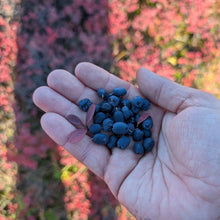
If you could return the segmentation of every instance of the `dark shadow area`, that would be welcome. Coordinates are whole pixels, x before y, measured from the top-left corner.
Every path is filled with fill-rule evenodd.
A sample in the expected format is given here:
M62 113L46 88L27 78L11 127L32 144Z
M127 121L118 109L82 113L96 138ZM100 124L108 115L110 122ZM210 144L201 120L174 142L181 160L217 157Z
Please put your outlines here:
M92 62L108 70L112 64L111 49L108 34L108 0L87 1L77 0L22 0L20 7L20 27L17 34L18 55L17 57L15 81L15 88L16 108L15 106L17 132L16 145L18 152L16 159L19 165L19 178L17 184L17 188L21 193L26 207L20 214L20 219L71 219L75 210L67 210L65 203L65 194L69 191L63 185L61 180L63 164L60 163L60 155L55 144L51 142L47 136L42 132L40 125L40 118L43 113L32 103L32 95L34 90L40 86L46 85L46 78L51 71L58 68L64 69L74 74L75 65L82 61L87 61ZM91 196L85 195L85 199L90 200L91 205L89 219L116 219L114 208L116 203L106 185L91 173L89 180L91 191Z

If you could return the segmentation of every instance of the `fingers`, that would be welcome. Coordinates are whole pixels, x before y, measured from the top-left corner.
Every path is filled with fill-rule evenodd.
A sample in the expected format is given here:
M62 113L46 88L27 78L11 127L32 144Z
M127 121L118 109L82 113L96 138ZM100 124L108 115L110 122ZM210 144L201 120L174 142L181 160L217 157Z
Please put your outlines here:
M67 142L68 136L71 132L75 130L74 126L73 126L64 118L58 114L49 112L43 115L41 119L41 126L51 139L53 139L57 144L61 145L78 160L86 166L93 172L100 177L105 180L113 194L117 197L120 188L122 184L127 178L127 177L134 169L138 163L141 156L134 154L131 150L123 151L115 148L111 156L108 149L104 146L95 144L92 142L90 137L86 136L80 141L74 144Z
M125 88L127 91L127 95L124 97L128 97L131 99L135 96L141 95L137 88L128 82L124 81L112 74L111 74L105 70L93 64L84 62L80 63L76 66L75 73L77 77L82 83L91 88L95 90L97 90L100 88L104 88L107 92L111 92L114 88L121 87Z
M89 98L92 102L97 103L100 101L100 100L95 91L87 87L82 83L74 76L68 72L67 71L58 69L59 70L55 70L50 73L47 79L48 86L50 87L58 93L65 97L67 99L73 102L78 104L79 100L81 100L85 98Z
M34 94L33 95L33 100L36 105L44 111L47 112L53 112L61 115L65 117L70 114L74 114L81 118L82 121L84 121L85 117L85 113L79 109L79 107L74 104L63 96L58 93L49 87L43 86L35 90Z
M66 119L59 115L55 113L45 113L41 119L41 125L44 130L57 144L61 145L70 153L77 159L89 168L93 172L100 177L103 178L104 174L104 170L105 170L109 160L110 154L107 148L99 145L94 144L88 136L85 136L79 143L73 144L67 142L68 136L71 132L75 130L74 126L71 125Z
M210 107L211 100L215 105L219 107L218 101L216 103L217 98L210 94L202 91L180 85L168 79L161 76L157 75L150 71L142 67L138 70L137 75L137 82L139 87L143 94L151 100L151 101L159 106L175 113L177 113L183 110L188 107L193 106L199 106Z

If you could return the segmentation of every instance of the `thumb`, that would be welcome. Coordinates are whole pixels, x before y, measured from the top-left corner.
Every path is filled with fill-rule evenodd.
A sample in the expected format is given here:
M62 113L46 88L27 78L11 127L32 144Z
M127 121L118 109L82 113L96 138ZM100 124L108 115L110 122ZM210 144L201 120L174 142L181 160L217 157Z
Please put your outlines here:
M144 96L148 98L152 102L157 105L172 112L177 113L183 110L188 107L193 106L214 107L213 104L220 109L220 102L215 96L197 89L189 88L176 83L164 77L158 75L150 71L143 67L141 67L137 72L137 82L140 90Z

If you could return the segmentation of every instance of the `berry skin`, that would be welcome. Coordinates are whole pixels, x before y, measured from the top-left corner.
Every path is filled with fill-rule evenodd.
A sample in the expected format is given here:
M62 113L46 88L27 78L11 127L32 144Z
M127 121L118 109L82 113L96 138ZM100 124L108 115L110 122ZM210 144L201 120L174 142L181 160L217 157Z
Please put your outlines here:
M129 99L123 99L121 102L123 106L127 106L129 109L131 107L131 103Z
M109 97L110 96L104 89L100 88L101 89L98 89L97 93L99 97L100 97L105 100L107 100Z
M100 110L100 105L96 104L95 113L99 112Z
M114 113L118 111L121 111L121 108L119 107L114 107L112 111Z
M128 125L126 123L122 122L117 122L113 124L113 128L112 129L113 133L117 134L118 135L122 135L127 133L128 131Z
M134 114L138 114L140 110L139 108L133 105L131 109Z
M109 118L110 117L110 113L108 112L106 113L105 114L105 118Z
M137 96L132 99L132 103L135 107L140 108L142 108L143 102L144 104L144 99L142 97L138 96Z
M143 129L145 139L146 138L151 137L152 134L150 130Z
M113 121L109 118L106 118L103 122L103 130L107 132L110 131L111 131L113 125Z
M116 106L119 104L120 100L117 96L111 95L108 100L111 105L115 107Z
M106 117L104 113L102 112L97 112L99 113L95 114L94 121L95 124L101 124Z
M137 154L143 154L144 153L144 149L142 144L138 142L136 142L133 147L134 152Z
M111 149L116 146L117 138L117 136L113 135L111 135L109 139L109 141L107 145L109 149L110 148Z
M129 122L130 123L134 124L135 122L135 118L134 117L130 117Z
M92 139L94 143L95 141L96 144L105 145L108 143L109 139L109 137L105 134L101 133L97 133L97 135L96 133Z
M102 97L100 98L104 99L106 93L104 89L100 88L101 89L98 89L97 93L99 97Z
M150 107L150 102L148 100L144 99L143 102L143 104L141 108L142 110L147 111Z
M144 147L146 153L150 152L152 149L155 143L153 139L150 137L145 139L144 139L143 143L143 147Z
M92 103L89 99L86 98L80 101L79 102L78 104L81 110L84 110L82 111L87 112L89 108Z
M113 116L113 120L116 122L124 122L124 116L122 112L121 111L117 111L115 112L114 112Z
M101 111L106 112L111 112L112 108L111 104L107 102L102 102L100 106Z
M123 136L119 138L117 142L117 146L118 148L123 149L127 148L130 143L130 138L126 136Z
M136 141L141 141L143 139L144 133L142 130L138 129L137 128L134 132L133 136L133 140Z
M140 114L136 114L138 115L135 115L135 122L137 123L140 117Z
M128 133L129 135L133 135L135 128L133 123L129 123L128 126Z
M127 119L133 115L133 114L130 109L126 106L124 106L123 108L122 106L122 111L125 118L126 119Z
M121 97L119 96L124 96L127 92L125 88L115 88L113 91L113 95L117 96Z
M153 126L153 121L150 115L142 124L143 129L150 130Z
M99 124L92 124L89 128L90 133L94 134L102 132L101 131L101 125Z

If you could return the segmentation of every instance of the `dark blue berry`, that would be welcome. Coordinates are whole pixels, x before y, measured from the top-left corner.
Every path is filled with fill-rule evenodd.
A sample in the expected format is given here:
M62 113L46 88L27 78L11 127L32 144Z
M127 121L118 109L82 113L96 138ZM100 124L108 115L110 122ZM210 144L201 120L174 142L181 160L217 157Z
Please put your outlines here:
M146 153L150 152L152 149L155 143L153 139L149 137L149 138L144 139L143 143L143 147L144 147Z
M111 105L115 107L116 106L119 104L120 100L117 96L111 95L108 100Z
M105 100L109 100L108 99L110 95L103 89L98 89L97 93L99 97L100 97Z
M95 114L94 119L94 123L99 124L101 124L106 117L104 113L102 112L97 112L99 113Z
M133 114L130 109L126 106L124 106L123 108L122 106L122 111L124 115L125 119L127 119L133 115Z
M109 139L109 141L107 145L109 149L110 148L111 149L116 146L117 138L117 136L113 135L111 135Z
M129 109L131 106L131 101L128 99L123 99L121 102L123 106L127 106Z
M113 91L113 95L120 96L118 97L123 96L127 93L127 92L125 88L115 88Z
M129 123L128 126L128 133L129 135L133 135L135 128L133 123Z
M111 112L112 108L111 104L107 102L102 102L100 106L101 111L106 112Z
M131 109L134 114L138 114L140 110L141 109L135 106L131 106L133 107Z
M130 123L134 124L135 122L135 118L134 117L130 117L129 122Z
M105 114L105 118L108 118L112 115L108 112L106 113Z
M114 112L113 116L113 120L116 122L124 122L124 116L122 112L121 111L117 111L115 112Z
M121 111L121 108L116 106L116 107L113 108L112 112L114 113L118 111Z
M86 98L84 99L80 101L79 100L78 106L79 104L80 109L86 112L87 112L89 108L92 103L89 99Z
M143 129L150 130L153 126L153 121L150 115L142 124Z
M136 114L135 117L135 122L137 123L140 117L140 114Z
M150 102L148 100L144 99L143 102L143 104L141 108L142 110L147 111L150 107Z
M102 132L101 131L101 125L99 124L91 124L93 125L89 126L89 129L90 133L94 134Z
M117 147L121 149L124 149L128 147L130 143L130 138L126 136L123 136L119 138L117 142Z
M106 118L103 122L103 130L106 131L111 131L113 125L113 121L109 118Z
M108 101L108 100L110 96L110 94L109 93L105 93L104 100L107 101Z
M100 88L101 89L98 89L97 93L99 97L102 97L100 98L104 99L106 93L104 89Z
M112 129L113 133L117 134L118 135L122 135L127 133L128 131L128 125L126 123L122 122L117 122L113 124L113 128Z
M152 133L151 134L151 130L149 130L143 129L144 135L145 138L150 137L151 137Z
M100 133L98 133L94 135L92 139L96 144L105 145L108 143L109 139L109 138L106 134Z
M142 97L138 96L134 97L132 100L132 104L136 107L140 109L142 106L144 102L144 99Z
M142 144L138 142L134 144L133 149L136 154L143 154L144 153L144 149Z
M96 113L100 111L100 105L96 104L95 113L96 111Z
M134 132L133 137L134 141L141 141L143 139L144 133L142 130L138 129L137 128Z

